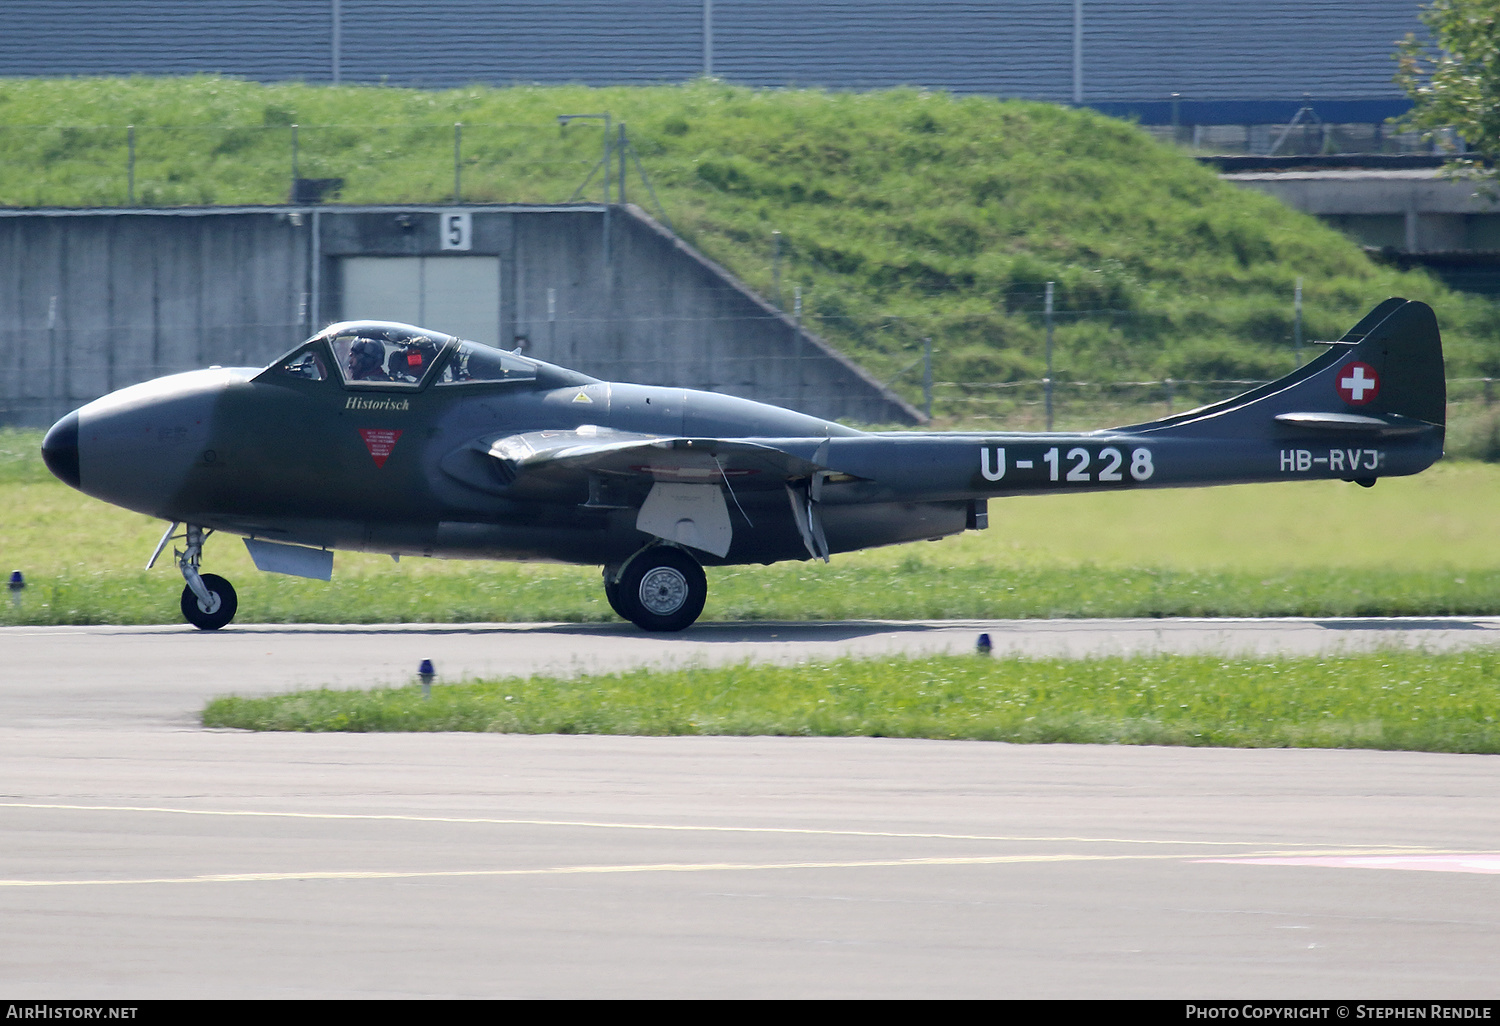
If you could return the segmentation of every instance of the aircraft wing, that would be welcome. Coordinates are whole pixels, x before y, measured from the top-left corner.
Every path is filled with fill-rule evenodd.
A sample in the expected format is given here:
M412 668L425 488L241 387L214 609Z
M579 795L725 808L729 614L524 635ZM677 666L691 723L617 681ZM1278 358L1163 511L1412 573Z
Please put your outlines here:
M479 438L442 461L448 474L489 491L502 491L509 498L552 500L588 488L588 506L638 506L655 483L727 486L735 492L781 489L790 481L809 479L824 468L817 463L769 445L740 440L652 435L587 427L577 430L548 430ZM484 474L477 473L476 459L485 463Z
M594 510L635 509L638 530L723 557L727 553L734 533L724 494L785 490L798 510L797 495L808 495L824 466L771 445L751 441L650 435L585 426L576 430L545 430L477 439L441 461L444 471L458 479L512 499L575 503Z

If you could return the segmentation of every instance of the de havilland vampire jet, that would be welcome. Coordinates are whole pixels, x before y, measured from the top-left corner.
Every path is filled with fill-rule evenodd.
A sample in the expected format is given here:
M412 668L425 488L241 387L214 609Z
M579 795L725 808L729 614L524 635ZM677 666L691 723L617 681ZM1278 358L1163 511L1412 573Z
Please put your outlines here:
M603 565L604 592L615 611L648 631L680 631L698 618L708 590L702 565L773 563L986 528L988 498L1032 493L1339 478L1369 487L1380 477L1417 474L1443 454L1446 394L1439 330L1429 306L1393 297L1377 307L1319 357L1287 376L1233 398L1153 422L1083 433L865 432L777 407L717 393L600 381L587 375L429 330L386 322L346 322L329 327L265 369L217 368L167 376L111 393L61 418L44 438L43 455L54 475L91 496L171 522L148 566L178 537L183 616L201 629L218 629L233 619L238 599L227 580L199 571L204 539L217 530L242 535L258 568L329 580L334 549L455 558L532 559Z

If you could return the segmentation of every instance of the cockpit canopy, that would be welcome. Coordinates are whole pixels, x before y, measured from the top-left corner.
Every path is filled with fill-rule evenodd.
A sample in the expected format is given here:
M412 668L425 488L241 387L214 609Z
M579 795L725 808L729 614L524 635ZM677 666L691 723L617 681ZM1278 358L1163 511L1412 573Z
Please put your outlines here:
M270 368L277 374L320 381L331 377L329 359L346 386L362 388L416 389L434 377L435 368L442 367L435 380L439 386L531 380L537 376L536 364L526 358L438 332L392 322L357 321L335 324L321 332Z
M434 367L439 356L450 340L445 336L437 336L415 331L363 327L324 335L333 352L335 364L343 375L346 384L403 384L418 385Z

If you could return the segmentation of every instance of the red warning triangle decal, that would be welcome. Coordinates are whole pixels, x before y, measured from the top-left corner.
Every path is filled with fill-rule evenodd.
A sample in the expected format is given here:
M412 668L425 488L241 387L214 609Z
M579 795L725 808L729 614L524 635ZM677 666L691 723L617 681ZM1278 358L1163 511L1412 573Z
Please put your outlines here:
M358 429L361 436L377 467L382 468L402 433L400 429Z

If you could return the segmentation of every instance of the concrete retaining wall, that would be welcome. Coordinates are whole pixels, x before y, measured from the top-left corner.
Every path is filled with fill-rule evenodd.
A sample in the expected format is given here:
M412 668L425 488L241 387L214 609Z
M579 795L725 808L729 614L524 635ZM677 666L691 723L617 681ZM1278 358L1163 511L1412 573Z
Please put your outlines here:
M51 210L0 211L0 424L40 426L107 391L160 375L210 365L263 365L328 322L371 312L344 309L342 262L345 257L485 256L498 258L499 339L485 339L604 378L722 391L827 417L874 423L917 423L919 412L633 206L572 205L559 207L498 206L226 208L91 211ZM444 248L441 228L453 213L469 215L465 249ZM429 312L426 325L444 331L442 313Z
M1500 206L1494 198L1480 191L1476 183L1444 178L1439 168L1420 169L1315 169L1273 172L1240 172L1221 176L1239 186L1267 193L1293 208L1316 215L1364 245L1410 253L1477 251L1492 252L1500 249Z

